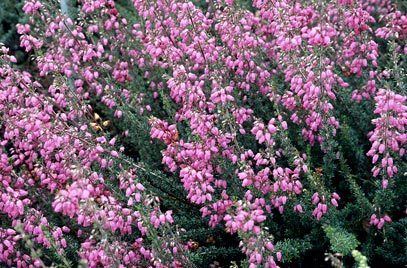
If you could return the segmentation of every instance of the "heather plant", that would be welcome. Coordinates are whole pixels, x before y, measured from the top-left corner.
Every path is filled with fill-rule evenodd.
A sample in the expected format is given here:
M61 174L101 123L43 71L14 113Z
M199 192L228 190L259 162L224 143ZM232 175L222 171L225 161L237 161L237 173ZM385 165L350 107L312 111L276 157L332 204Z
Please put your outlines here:
M178 242L166 225L173 222L172 211L161 212L158 205L158 199L148 194L142 184L138 182L137 175L131 162L118 163L117 158L121 158L120 153L113 149L115 138L108 140L103 136L98 137L93 135L87 130L88 126L81 121L87 106L77 107L65 99L69 94L63 78L56 78L47 90L49 94L43 94L41 84L33 80L30 74L13 69L7 65L7 61L15 61L14 57L3 55L1 73L3 79L1 100L3 137L2 142L2 193L1 206L2 212L10 224L7 229L2 228L2 247L1 262L10 266L42 266L52 264L69 266L74 264L64 255L68 249L87 261L88 267L109 266L119 262L130 266L152 262L156 266L162 266L161 262L178 265L177 256L167 257L182 251L182 247L178 252ZM19 245L27 234L31 243L36 243L35 250L40 245L59 257L55 259L38 251L31 252ZM66 234L75 232L81 244L67 242ZM50 209L57 214L48 219L44 214L43 209ZM120 172L111 169L115 162L120 166ZM7 49L3 48L3 53L8 53Z
M358 266L376 265L400 265L406 263L406 247L405 235L406 198L405 161L407 113L405 67L407 19L402 5L392 2L344 0L330 1L237 1L135 0L131 1L93 0L68 1L26 0L23 6L27 22L17 25L21 47L33 58L29 72L16 69L14 57L3 47L0 90L2 150L0 222L0 262L8 266L86 265L90 267L203 267L235 264L244 267L275 267L291 263L321 266L326 252L331 264L339 267L357 262Z

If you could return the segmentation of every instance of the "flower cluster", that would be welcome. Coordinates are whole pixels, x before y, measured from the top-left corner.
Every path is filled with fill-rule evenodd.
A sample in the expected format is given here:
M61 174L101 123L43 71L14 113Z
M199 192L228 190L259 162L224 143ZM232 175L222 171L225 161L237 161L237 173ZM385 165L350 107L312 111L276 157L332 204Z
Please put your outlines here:
M389 223L392 222L391 218L387 215L382 216L384 217L377 218L379 217L375 214L373 214L370 219L370 225L373 225L377 227L377 229L382 229L385 223Z
M372 122L375 128L368 136L373 145L366 155L372 157L374 177L381 175L383 188L388 188L388 179L398 174L397 160L405 154L407 114L406 97L391 90L377 88L383 75L378 69L379 45L376 38L397 38L401 44L406 35L406 16L399 11L391 11L388 2L374 9L374 1L339 0L333 1L252 0L252 10L242 8L236 1L209 1L205 11L188 0L132 0L137 20L130 22L120 13L114 0L79 0L76 20L56 10L55 0L26 0L23 10L29 16L28 23L17 26L22 48L35 56L35 70L28 73L11 67L17 61L2 47L0 74L0 219L7 218L7 229L0 224L0 263L22 267L43 267L48 260L35 252L27 253L20 243L29 236L34 246L54 251L66 262L67 237L76 237L80 243L77 255L91 267L181 267L191 265L175 227L175 211L160 209L161 202L139 178L140 165L126 157L126 151L117 140L129 134L105 131L90 119L99 106L118 120L136 115L149 120L150 138L161 141L163 170L176 174L174 183L181 183L189 202L198 208L211 227L221 226L227 232L239 237L241 249L247 256L250 267L275 267L284 257L275 244L271 228L274 221L286 215L317 224L329 223L347 198L320 166L343 160L335 145L337 132L341 129L342 115L338 112L348 101L360 106L374 101L376 118ZM369 223L380 229L391 219L387 214L380 218L373 213ZM386 25L373 32L376 12L384 15ZM129 90L137 79L145 81L146 89ZM319 149L324 161L310 159ZM52 217L46 214L47 209L52 210ZM325 154L336 159L327 160Z
M190 3L179 1L155 1L152 8L146 1L134 1L136 8L147 22L148 28L142 34L146 51L151 58L145 61L168 70L168 85L172 99L179 104L179 109L174 116L176 122L187 121L196 140L188 141L178 133L177 127L159 119L151 120L151 137L164 141L167 147L163 152L163 162L173 171L179 170L180 177L191 202L203 206L202 211L204 217L210 216L210 224L214 226L223 222L227 231L254 241L255 248L246 251L251 264L264 264L271 267L275 267L274 252L259 254L263 245L258 237L274 209L283 214L284 207L302 193L303 185L300 178L310 176L305 157L296 151L292 167L280 166L289 149L280 147L286 141L288 125L283 116L302 126L302 134L312 145L316 141L323 144L339 127L339 121L333 116L337 92L346 89L349 85L346 81L350 75L363 79L365 84L352 93L352 99L360 100L376 95L376 72L378 53L378 46L371 36L373 31L370 25L376 21L368 11L350 1L318 5L294 3L287 1L253 1L253 6L258 9L256 14L240 10L231 2L223 4L219 1L213 5L213 15L206 17ZM267 125L262 119L254 117L252 108L247 106L248 100L257 94L265 94L280 113L278 118L269 118ZM235 173L240 181L244 195L234 196L229 186L234 179L225 180L222 175L224 168L216 164L218 158L228 159L235 167ZM333 192L329 201L317 192L312 196L312 203L316 206L312 214L318 221L327 213L329 207L338 207L339 195ZM261 149L256 152L239 144L239 135L253 134ZM272 78L282 74L289 88L283 92L272 87ZM302 204L293 204L294 211L304 213ZM253 124L249 132L243 127L243 122ZM218 46L214 40L218 35L224 46ZM239 110L246 112L244 119L238 118ZM214 36L209 30L211 23L216 32Z
M8 229L1 229L2 245L0 252L1 262L11 266L16 265L20 267L43 266L44 262L40 254L27 254L19 242L25 237L34 243L33 247L41 246L63 256L68 245L65 235L76 235L87 241L81 244L81 255L87 262L90 268L105 265L109 266L122 261L124 265L137 265L142 262L160 264L157 257L161 251L171 255L176 243L166 251L165 240L157 251L143 242L143 237L152 236L151 229L168 228L168 224L173 222L170 211L160 213L158 200L144 192L144 188L136 178L136 171L122 166L124 174L114 174L115 159L122 157L114 148L114 138L108 142L104 136L97 137L90 129L86 114L90 108L84 102L76 101L67 81L57 76L48 88L35 81L29 73L13 69L9 64L16 59L6 54L1 56L0 82L0 103L2 122L0 180L0 212L8 217L11 223ZM43 206L52 206L52 212L72 220L71 224L77 227L59 226L44 215ZM123 191L122 195L134 196L134 202L121 202L121 195L108 187L117 175L120 179L120 187ZM108 233L116 242L113 247L105 246L107 241L100 239ZM124 240L124 236L139 231L140 235L134 241ZM178 261L174 255L169 261L175 265ZM110 258L113 252L122 258ZM79 228L78 234L72 234L71 230ZM95 249L91 254L89 244L94 245ZM103 174L109 171L113 172L108 178ZM3 54L8 52L7 48L2 48ZM159 214L159 225L155 218Z
M374 130L370 134L369 140L372 142L372 146L367 155L372 157L372 163L377 165L372 170L374 177L378 176L381 170L384 170L388 177L393 177L398 171L397 167L394 163L393 154L397 154L401 156L405 155L405 146L407 142L406 128L407 122L407 114L406 97L395 93L389 90L380 89L375 98L376 106L374 113L380 116L372 121L375 126ZM387 178L385 175L383 182L383 188L387 188Z

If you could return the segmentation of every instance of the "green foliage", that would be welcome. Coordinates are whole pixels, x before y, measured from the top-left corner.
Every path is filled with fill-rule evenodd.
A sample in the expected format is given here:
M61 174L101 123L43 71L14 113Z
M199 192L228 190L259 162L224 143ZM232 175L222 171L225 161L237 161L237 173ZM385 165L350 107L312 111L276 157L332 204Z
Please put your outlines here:
M19 22L22 15L21 7L22 7L22 0L2 0L0 3L0 43L4 43L7 46L13 49L17 49L19 45L19 41L18 36L16 30L16 24Z
M390 263L394 265L407 264L407 219L403 218L398 221L393 223L386 231L385 235L384 240L376 241L381 243L374 249L377 255L384 257L383 258L386 263Z
M310 238L306 237L308 238L300 239L289 239L289 238L282 241L278 241L275 246L275 247L277 251L281 251L282 255L284 256L282 260L283 263L289 263L293 261L293 260L297 260L301 258L305 253L313 248L313 246L311 243Z
M229 265L230 263L230 259L235 260L241 258L241 251L237 248L230 248L210 246L210 247L199 248L199 249L191 253L190 257L192 262L199 267L210 267L210 265L220 265L218 264Z
M62 13L68 15L70 18L75 19L77 16L77 0L60 0L60 6Z
M327 225L323 227L327 237L329 238L331 250L336 253L340 253L343 255L347 255L351 253L359 244L359 243L355 236L344 229L339 227L335 227Z

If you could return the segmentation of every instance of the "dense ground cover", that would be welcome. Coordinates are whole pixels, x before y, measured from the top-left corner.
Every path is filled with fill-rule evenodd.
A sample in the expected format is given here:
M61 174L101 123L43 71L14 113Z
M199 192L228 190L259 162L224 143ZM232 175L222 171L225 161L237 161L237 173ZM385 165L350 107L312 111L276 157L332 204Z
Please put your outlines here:
M405 68L407 27L406 6L402 1L348 0L325 1L263 0L244 1L124 0L33 0L17 1L5 0L0 5L0 40L4 43L0 55L0 265L7 267L81 266L96 267L344 267L399 267L407 263L407 190L405 153L407 137L406 75Z

